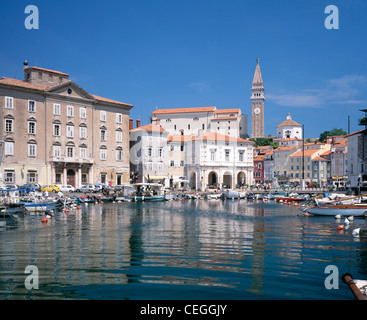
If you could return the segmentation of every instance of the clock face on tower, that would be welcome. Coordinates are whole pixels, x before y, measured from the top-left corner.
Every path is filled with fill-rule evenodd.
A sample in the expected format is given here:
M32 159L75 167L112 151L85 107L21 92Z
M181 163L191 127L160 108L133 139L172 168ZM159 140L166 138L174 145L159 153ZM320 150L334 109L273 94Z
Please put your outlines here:
M258 115L260 113L260 109L258 107L254 109L254 113Z

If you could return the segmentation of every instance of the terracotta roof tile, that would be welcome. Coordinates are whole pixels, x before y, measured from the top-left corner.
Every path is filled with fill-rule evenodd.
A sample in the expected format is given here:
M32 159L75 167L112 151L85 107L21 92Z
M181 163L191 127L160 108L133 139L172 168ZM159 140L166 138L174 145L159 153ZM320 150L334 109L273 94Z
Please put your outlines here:
M240 113L241 110L238 108L236 109L221 109L215 110L215 113L217 114L236 113Z
M280 124L275 127L290 126L296 126L301 127L303 126L293 120L286 120L284 121Z
M3 76L0 80L0 84L3 84L11 86L20 87L38 90L43 91L43 90L47 90L48 88L47 86L43 86L34 84L21 80L4 77Z
M164 114L183 113L189 113L208 112L214 112L216 109L216 107L196 107L194 108L185 108L167 109L158 109L152 112L152 114Z
M142 130L144 131L151 132L167 132L166 130L159 125L151 123L149 124L135 128L131 130L130 131L130 132L134 132Z
M119 104L130 106L132 107L132 105L125 103L121 102L106 98L102 97L92 94L91 94L95 99L103 102L107 102Z
M61 84L57 84L52 86L45 86L33 84L29 82L22 80L15 79L4 77L3 76L0 80L0 84L22 88L34 89L35 90L44 91L49 90L49 89L60 85ZM107 102L119 104L121 104L119 105L133 106L126 103L121 102L106 98L95 95L91 94L95 99L103 102ZM70 84L71 83L73 81L69 80Z
M31 69L36 70L43 71L52 73L65 76L69 77L69 74L68 74L58 71L48 69L34 66L30 67L29 67L24 70L28 70Z
M219 117L211 119L211 121L224 120L236 120L239 118L235 116L233 117Z

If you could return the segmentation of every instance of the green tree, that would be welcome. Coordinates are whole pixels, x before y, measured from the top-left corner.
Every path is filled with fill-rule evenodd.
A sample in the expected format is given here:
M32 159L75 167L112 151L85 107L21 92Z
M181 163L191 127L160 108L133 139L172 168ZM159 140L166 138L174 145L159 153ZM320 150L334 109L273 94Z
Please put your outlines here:
M257 139L252 138L249 140L254 141L255 141L255 147L264 146L273 146L271 147L276 148L280 145L279 144L274 142L272 138L268 138L262 137L264 138L255 138Z
M330 131L324 131L324 132L320 134L319 141L321 142L325 142L327 136L340 136L347 135L347 131L346 133L342 128L339 129L335 128Z

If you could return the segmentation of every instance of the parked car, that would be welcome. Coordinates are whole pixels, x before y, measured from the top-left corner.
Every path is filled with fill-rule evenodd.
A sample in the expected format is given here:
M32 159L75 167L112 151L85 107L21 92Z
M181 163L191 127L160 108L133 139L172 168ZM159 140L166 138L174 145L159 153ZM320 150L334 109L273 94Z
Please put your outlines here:
M60 189L61 192L75 192L75 188L71 185L63 185L65 186L61 186Z
M106 184L100 183L94 183L95 188L95 192L102 192L104 190L110 190L110 186L109 188Z
M81 192L95 192L95 186L93 185L86 185L82 186L82 187L78 189Z
M41 190L43 192L48 191L46 192L51 192L55 193L60 191L60 188L58 186L54 185L46 185L42 187Z

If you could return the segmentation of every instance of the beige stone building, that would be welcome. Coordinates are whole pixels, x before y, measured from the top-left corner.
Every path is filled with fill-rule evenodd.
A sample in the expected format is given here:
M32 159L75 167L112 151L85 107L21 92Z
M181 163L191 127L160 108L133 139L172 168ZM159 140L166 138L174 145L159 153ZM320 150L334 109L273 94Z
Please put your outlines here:
M0 79L0 140L5 141L5 145L0 172L0 184L21 184L28 183L53 184L61 185L68 184L78 187L84 184L96 182L118 184L129 181L129 110L134 106L91 94L69 79L69 75L61 72L37 67L30 67L24 62L24 80L20 80L4 77Z

